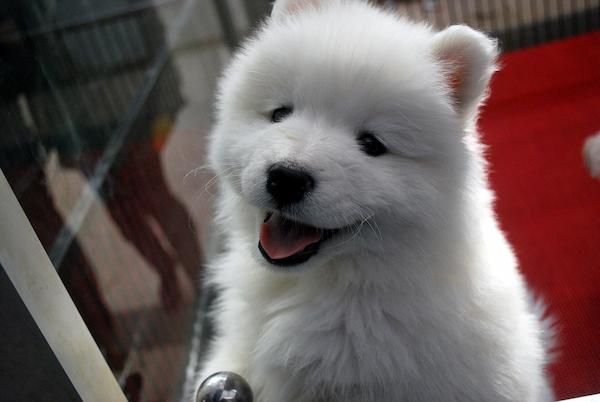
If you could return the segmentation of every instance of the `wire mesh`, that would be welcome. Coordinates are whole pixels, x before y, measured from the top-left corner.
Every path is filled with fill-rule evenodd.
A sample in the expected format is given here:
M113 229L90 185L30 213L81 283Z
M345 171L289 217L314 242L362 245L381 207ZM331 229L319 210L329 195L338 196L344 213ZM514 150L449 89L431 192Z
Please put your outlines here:
M440 29L452 24L465 24L487 32L499 40L502 50L507 51L526 47L595 30L600 28L600 0L420 0L416 1L394 0L385 0L377 2L397 10L402 14L419 21L425 21Z

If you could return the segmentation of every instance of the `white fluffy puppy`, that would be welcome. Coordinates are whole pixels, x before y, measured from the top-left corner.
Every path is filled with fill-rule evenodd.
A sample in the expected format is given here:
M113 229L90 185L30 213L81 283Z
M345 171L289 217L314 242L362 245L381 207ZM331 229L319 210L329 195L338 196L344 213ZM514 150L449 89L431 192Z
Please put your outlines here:
M216 313L217 335L200 378L222 369L237 372L250 380L258 402L481 401L548 401L553 398L544 371L547 361L541 320L530 305L526 287L513 254L496 221L474 122L494 68L497 49L493 40L463 25L436 32L424 24L415 24L359 0L277 0L270 18L235 57L220 84L217 122L212 135L209 157L213 170L221 177L218 221L224 232L226 251L211 265L208 280L220 289Z

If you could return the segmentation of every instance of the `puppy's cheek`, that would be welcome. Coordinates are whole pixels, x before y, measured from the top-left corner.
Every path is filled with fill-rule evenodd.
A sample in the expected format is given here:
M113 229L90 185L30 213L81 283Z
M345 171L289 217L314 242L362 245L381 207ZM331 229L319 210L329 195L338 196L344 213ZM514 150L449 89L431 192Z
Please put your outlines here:
M239 193L242 193L242 189L241 185L242 181L241 176L241 171L238 167L234 169L229 171L226 175L225 180L227 180L234 190Z
M233 142L233 138L227 137L216 144L211 151L211 164L218 175L220 180L226 181L237 193L243 193L244 184L248 175L247 171L247 167L249 163L248 152L238 143ZM223 143L231 139L233 145L228 145Z
M244 167L241 171L239 182L239 187L241 195L250 203L258 207L263 206L267 201L267 195L265 189L265 175L263 172L262 164L258 164L254 163Z

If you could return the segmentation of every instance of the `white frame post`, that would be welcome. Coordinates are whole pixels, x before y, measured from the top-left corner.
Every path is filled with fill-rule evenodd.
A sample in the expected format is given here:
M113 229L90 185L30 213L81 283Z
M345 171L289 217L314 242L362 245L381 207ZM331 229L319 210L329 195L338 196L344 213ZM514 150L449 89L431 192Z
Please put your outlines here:
M83 402L126 402L126 398L119 386L109 367L70 297L1 170L0 171L0 262L18 293Z

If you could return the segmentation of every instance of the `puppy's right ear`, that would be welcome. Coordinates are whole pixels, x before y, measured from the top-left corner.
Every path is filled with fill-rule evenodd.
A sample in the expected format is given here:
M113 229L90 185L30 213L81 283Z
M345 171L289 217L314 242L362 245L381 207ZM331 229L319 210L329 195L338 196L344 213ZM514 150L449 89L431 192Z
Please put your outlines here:
M458 112L463 115L469 115L477 112L479 105L486 95L489 82L492 75L496 68L496 60L498 53L496 42L480 32L463 25L455 25L435 34L433 42L433 51L436 58L443 66L451 97Z
M325 0L276 0L273 5L271 16L274 20L282 20L287 16L295 14L307 8L312 7L316 8Z

